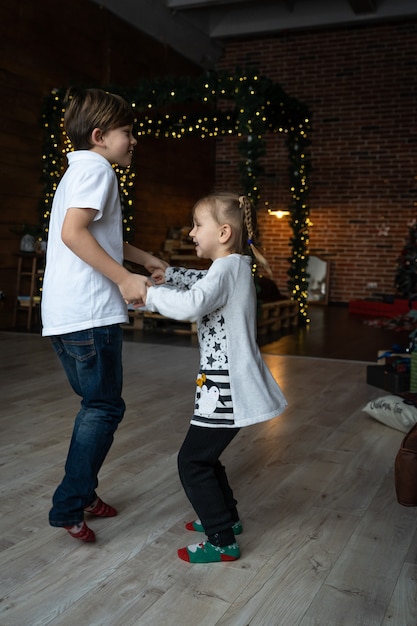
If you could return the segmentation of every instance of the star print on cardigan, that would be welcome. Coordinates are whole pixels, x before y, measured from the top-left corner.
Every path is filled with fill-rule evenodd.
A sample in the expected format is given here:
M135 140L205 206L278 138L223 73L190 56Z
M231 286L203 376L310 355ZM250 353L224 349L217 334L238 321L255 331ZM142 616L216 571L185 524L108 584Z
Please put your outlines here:
M203 278L207 272L203 270L187 270L186 268L176 267L169 267L166 274L167 280L167 284L175 286L183 290L187 290L199 280Z
M228 365L227 346L225 327L225 319L220 308L202 316L198 327L198 338L200 346L201 356L201 368L216 368L220 370L226 369ZM167 268L167 283L184 290L190 289L196 283L207 275L207 270L192 270L184 268L174 267Z
M204 316L198 329L198 335L201 352L201 368L215 368L222 369L227 367L228 360L227 355L227 345L225 329L225 320L219 309Z

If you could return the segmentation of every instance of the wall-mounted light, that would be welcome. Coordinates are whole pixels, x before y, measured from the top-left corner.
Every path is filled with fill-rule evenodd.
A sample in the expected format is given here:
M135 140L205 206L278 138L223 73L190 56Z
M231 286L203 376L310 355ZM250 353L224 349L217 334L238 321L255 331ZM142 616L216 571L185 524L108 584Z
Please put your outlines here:
M285 210L286 211L280 210L274 210L268 209L268 214L271 215L272 215L279 219L290 214L290 212Z

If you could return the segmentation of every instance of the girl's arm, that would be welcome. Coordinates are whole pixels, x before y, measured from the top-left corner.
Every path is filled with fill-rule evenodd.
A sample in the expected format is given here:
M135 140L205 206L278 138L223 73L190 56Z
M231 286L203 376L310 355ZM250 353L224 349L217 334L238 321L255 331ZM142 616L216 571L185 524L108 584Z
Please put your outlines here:
M93 209L79 208L69 208L67 212L62 226L61 237L64 244L77 256L86 263L108 278L117 285L126 303L141 304L146 296L146 287L148 280L145 276L131 273L122 265L113 259L101 246L89 231L89 226L93 220L97 211Z
M204 272L204 276L199 279L187 290L167 286L151 287L147 290L146 305L149 310L158 312L173 319L193 321L219 308L225 304L230 296L230 292L233 287L233 275L216 268ZM169 268L169 272L179 268Z
M156 270L152 273L151 278L156 285L168 284L168 285L176 287L183 290L190 289L193 284L205 276L208 270L196 270L169 266L163 270Z
M208 271L208 270L187 269L182 267L170 267L165 273L165 282L171 286L177 287L181 289L189 289L198 281L205 277Z

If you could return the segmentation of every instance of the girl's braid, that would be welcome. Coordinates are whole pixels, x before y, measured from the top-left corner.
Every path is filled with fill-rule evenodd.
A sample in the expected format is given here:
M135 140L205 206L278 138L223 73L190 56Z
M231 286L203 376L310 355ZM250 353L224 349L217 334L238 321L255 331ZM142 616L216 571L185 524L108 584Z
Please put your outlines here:
M239 205L243 210L243 214L244 224L246 228L248 239L248 244L253 243L254 237L254 232L252 216L252 208L250 200L244 196L239 196Z
M239 196L239 206L243 211L243 223L246 229L247 237L247 241L245 242L249 247L256 261L263 266L267 273L272 277L272 271L268 262L265 258L254 245L255 229L253 221L254 213L253 205L248 197L244 196Z

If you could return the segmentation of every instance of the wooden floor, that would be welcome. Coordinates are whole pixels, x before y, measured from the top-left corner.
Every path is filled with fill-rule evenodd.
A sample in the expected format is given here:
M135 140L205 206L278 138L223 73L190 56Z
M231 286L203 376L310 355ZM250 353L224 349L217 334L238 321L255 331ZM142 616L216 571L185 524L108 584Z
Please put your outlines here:
M357 360L375 362L379 350L390 350L395 344L407 348L409 341L409 331L399 331L377 326L369 325L370 319L350 314L348 308L343 306L309 306L309 315L311 322L307 328L301 328L297 331L276 339L269 337L264 340L263 351L274 354L281 354L338 359Z
M401 507L395 500L393 462L403 434L374 421L361 411L367 401L384 393L366 384L366 361L264 353L264 357L288 398L289 407L279 419L242 430L223 457L238 499L244 533L239 537L242 559L228 564L190 565L177 559L176 549L203 537L186 531L183 524L194 516L182 490L176 470L176 455L187 428L192 407L198 352L195 346L127 340L124 345L126 415L101 473L99 495L119 509L117 518L90 520L97 537L97 544L82 544L47 523L52 492L60 480L77 402L47 341L36 334L0 332L1 407L0 412L1 494L0 523L1 576L0 626L249 626L417 626L417 509Z

